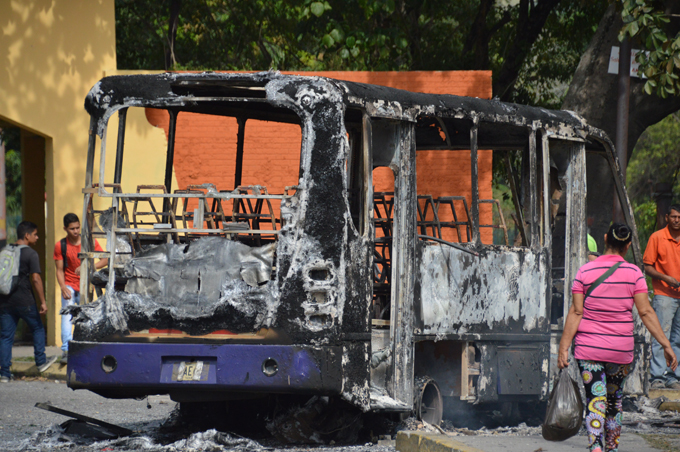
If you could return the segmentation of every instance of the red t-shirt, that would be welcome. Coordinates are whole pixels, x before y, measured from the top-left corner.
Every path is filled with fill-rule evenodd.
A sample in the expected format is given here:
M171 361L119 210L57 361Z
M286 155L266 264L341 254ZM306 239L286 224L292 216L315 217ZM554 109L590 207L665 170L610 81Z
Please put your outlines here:
M75 269L79 267L82 261L77 257L81 250L81 246L79 245L75 246L70 244L68 240L66 240L66 268L64 272L65 280L65 284L76 291L80 291L80 275L75 273ZM54 261L59 261L63 260L61 246L61 241L57 241L55 245L53 257ZM95 251L103 251L97 240L95 240Z

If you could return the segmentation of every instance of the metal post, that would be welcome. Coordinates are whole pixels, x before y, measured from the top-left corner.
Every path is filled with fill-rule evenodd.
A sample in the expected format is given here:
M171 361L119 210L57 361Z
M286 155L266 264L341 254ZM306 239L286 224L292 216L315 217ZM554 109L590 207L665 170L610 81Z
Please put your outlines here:
M174 152L176 128L178 113L178 111L173 110L169 110L170 120L168 138L164 184L167 193L172 193L172 174L174 159ZM170 198L164 198L163 205L163 212L169 212L170 208ZM170 222L170 217L168 216L167 221Z
M479 206L478 155L478 125L475 121L470 130L470 137L471 181L471 220L473 241L477 244L481 243L481 239L479 231Z
M619 56L618 93L616 131L616 140L615 144L620 167L624 182L625 184L627 162L628 158L628 133L629 111L630 84L631 48L629 38L626 38L621 44ZM622 206L618 196L616 194L614 199L613 220L616 222L623 222L624 219Z
M234 189L238 188L242 182L242 167L243 163L244 141L245 126L246 122L246 118L239 117L237 120L238 125L237 140L237 149L235 167L235 176Z
M119 110L119 120L118 129L117 144L116 157L114 177L114 184L120 184L121 182L123 159L125 133L127 108Z
M7 240L6 204L6 181L5 158L5 147L4 140L2 137L2 129L0 129L0 248L5 247Z

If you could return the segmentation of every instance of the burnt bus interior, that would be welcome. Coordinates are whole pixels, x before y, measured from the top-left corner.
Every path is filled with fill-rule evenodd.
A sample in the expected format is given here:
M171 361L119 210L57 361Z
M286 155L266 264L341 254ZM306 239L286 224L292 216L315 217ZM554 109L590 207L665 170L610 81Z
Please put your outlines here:
M358 103L344 100L345 176L341 189L355 233L371 247L369 300L351 299L368 308L370 364L371 409L390 411L418 410L421 418L437 424L446 405L488 402L515 404L548 398L548 366L567 311L570 277L585 260L586 158L606 158L616 180L619 170L608 139L603 134L570 132L561 122L556 127L547 113L544 120L507 117L431 109L409 121L387 115L372 115ZM298 185L312 164L323 165L306 154L301 118L292 110L268 101L264 82L245 78L232 81L182 80L170 84L174 96L184 96L183 101L161 107L151 102L118 109L118 127L109 126L101 135L90 133L83 225L84 244L81 290L92 302L91 282L99 298L108 290L131 290L123 271L129 262L163 244L174 244L189 249L191 244L207 237L217 237L244 244L269 257L266 273L242 273L243 279L253 288L275 278L277 271L277 243L290 220L285 206L298 204L305 195ZM458 260L473 268L480 259L487 259L490 271L485 275L472 274L470 284L493 286L496 271L503 277L505 257L521 263L536 260L532 282L541 305L530 328L502 317L496 323L467 320L436 328L428 319L431 302L422 275L404 276L405 260L412 259L415 272L426 255L440 260L444 280L457 270L445 267ZM237 137L226 137L234 163L233 183L224 186L198 176L188 186L173 187L174 147L188 116L198 123L211 116L227 117L238 122ZM161 110L168 117L165 179L127 182L123 173L124 162L135 157L124 154L127 110L136 108ZM280 155L295 163L288 165L286 175L274 185L263 182L268 174L283 171L278 161L254 161L248 154L248 125L263 121L284 123L299 130L301 146L294 155ZM163 332L148 330L129 333L134 338L154 336L153 341L192 340L192 336L181 331ZM209 331L193 339L230 340L241 336L222 331ZM309 279L323 283L334 278L326 267L309 270ZM94 258L109 257L109 268L97 274L92 272ZM94 239L106 241L108 252L94 252ZM263 336L245 338L250 341L287 341L284 334L270 340ZM328 293L321 290L312 294L318 304L327 302ZM319 329L333 321L319 315ZM467 307L467 311L492 309L478 305ZM410 206L398 204L410 196L415 202ZM634 244L636 262L641 261L638 243ZM632 223L629 205L622 209ZM108 151L106 143L115 143L115 152ZM493 378L481 385L481 374ZM246 178L244 168L257 168ZM618 193L625 194L622 184L617 180ZM403 251L410 246L413 239L413 254ZM451 183L453 169L457 183Z
M113 209L119 217L115 232L116 240L124 245L116 249L114 265L105 270L113 273L141 251L163 243L187 244L205 236L218 236L256 247L274 243L285 220L281 215L281 201L295 197L300 173L286 174L287 185L271 194L268 187L259 183L242 184L243 166L248 157L244 152L247 123L277 120L299 127L299 120L293 112L275 109L254 114L252 103L236 117L238 132L234 145L235 170L233 186L226 188L201 179L184 187L172 189L172 181L175 138L186 114L193 116L192 124L201 122L204 115L229 115L228 111L242 108L237 102L223 105L212 101L209 107L181 110L168 108L169 126L165 181L147 181L134 187L134 192L124 193L122 187L127 107L118 111L115 160L102 151L98 171L92 171L105 182L100 186L114 194L114 205L95 208L94 195L99 191L100 183L96 180L89 191L86 214L91 250L94 238L105 242L111 235ZM493 181L486 180L487 191L499 196L486 199L477 198L475 206L464 193L479 192L477 174L471 173L462 193L446 193L439 195L418 191L415 215L419 240L453 246L471 245L476 241L485 246L496 247L531 246L532 241L544 245L545 219L538 213L544 211L542 157L539 144L532 170L528 155L531 130L510 125L482 122L477 128L479 149L494 150ZM371 230L373 246L373 292L372 317L374 326L389 325L390 313L392 239L394 218L394 174L389 166L395 150L394 133L399 122L378 118L368 119L371 130L371 175L362 171L362 148L367 146L362 137L362 111L347 109L345 120L350 151L347 158L348 184L347 197L354 226L363 234ZM427 153L436 160L446 151L468 168L471 164L470 121L421 115L416 125L416 159ZM370 227L363 223L367 178L379 173L385 181L386 191L372 190L372 215ZM99 295L105 291L109 276L102 272L91 279ZM565 198L553 197L560 200L560 210L551 215L551 228L565 214ZM259 163L262 173L281 171L274 162ZM553 241L553 254L564 256L564 241ZM107 159L112 160L114 171L112 180L106 180ZM556 169L552 167L550 184L559 184ZM90 257L109 257L109 253L89 252ZM117 288L124 289L124 277L117 275ZM551 194L564 189L551 185Z

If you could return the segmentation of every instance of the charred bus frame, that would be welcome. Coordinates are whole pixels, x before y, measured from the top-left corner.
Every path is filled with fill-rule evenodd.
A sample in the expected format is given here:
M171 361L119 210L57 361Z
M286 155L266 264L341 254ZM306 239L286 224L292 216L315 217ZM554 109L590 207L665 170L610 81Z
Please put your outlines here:
M569 307L569 282L586 257L586 158L605 158L609 164L626 220L635 232L635 223L612 144L608 137L574 114L474 98L419 93L316 77L289 76L276 73L242 74L203 73L104 77L88 94L85 106L91 117L85 188L81 290L87 303L73 309L77 331L69 350L68 383L71 388L86 388L107 397L135 397L166 392L180 402L281 393L337 395L363 410L414 411L433 423L441 419L442 399L451 403L530 402L547 399L562 322ZM170 192L177 118L188 112L235 117L238 121L235 190L219 191L209 183ZM274 196L261 187L241 187L244 127L251 118L300 125L302 141L298 184ZM124 193L121 186L127 109L135 107L168 110L170 120L164 184L138 186L136 192ZM504 160L513 199L517 239L511 245L502 214L495 224L505 232L504 244L482 243L480 207L491 202L500 213L499 200L479 199L478 150L491 150ZM470 161L470 196L434 197L418 193L416 155L422 150L463 152ZM119 124L113 180L107 184L105 168L107 122L118 111ZM373 193L372 170L388 166L394 174L394 193ZM644 365L627 382L632 393L644 390ZM93 273L93 260L106 256L112 264L104 276ZM92 240L99 234L107 239L108 252L94 252ZM111 209L96 212L92 198L111 198ZM180 330L178 338L152 334L154 327ZM636 335L638 354L645 363L646 336ZM107 286L95 302L90 292L96 281ZM441 221L436 214L449 205L454 221ZM98 137L101 143L98 183L94 173ZM634 233L633 257L641 265L640 245ZM456 241L441 234L446 227L455 232ZM196 296L205 304L197 310Z

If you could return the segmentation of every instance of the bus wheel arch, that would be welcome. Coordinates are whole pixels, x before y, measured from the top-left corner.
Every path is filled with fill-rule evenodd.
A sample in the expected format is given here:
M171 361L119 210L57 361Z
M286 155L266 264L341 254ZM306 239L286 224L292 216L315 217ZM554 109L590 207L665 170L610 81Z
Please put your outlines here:
M420 420L436 426L440 425L443 415L443 400L439 386L434 379L428 376L416 377L414 387L414 415Z

